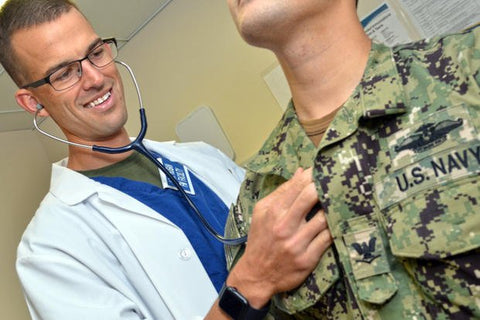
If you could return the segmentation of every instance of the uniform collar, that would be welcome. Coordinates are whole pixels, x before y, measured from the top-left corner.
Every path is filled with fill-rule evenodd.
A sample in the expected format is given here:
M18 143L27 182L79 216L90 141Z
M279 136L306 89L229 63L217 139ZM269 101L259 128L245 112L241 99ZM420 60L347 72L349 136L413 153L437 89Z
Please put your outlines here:
M369 119L398 114L405 113L408 99L404 90L402 79L398 73L398 66L396 62L391 48L382 44L373 43L372 48L365 72L362 78L360 85L356 88L354 96L359 96L361 105L360 115L365 119Z
M381 44L373 43L366 69L361 81L354 92L339 110L326 132L318 148L316 148L306 134L299 122L292 101L289 104L283 116L257 155L252 158L245 166L248 169L261 174L274 174L289 179L298 167L306 168L313 165L313 158L312 153L340 140L344 139L355 132L359 125L359 121L404 113L406 109L407 99L403 89L402 80L398 73L396 65L391 48Z
M283 116L260 150L258 154L251 159L245 166L248 169L260 173L271 173L289 179L298 167L312 167L313 161L311 154L316 148L306 134L299 122L292 102L290 102Z

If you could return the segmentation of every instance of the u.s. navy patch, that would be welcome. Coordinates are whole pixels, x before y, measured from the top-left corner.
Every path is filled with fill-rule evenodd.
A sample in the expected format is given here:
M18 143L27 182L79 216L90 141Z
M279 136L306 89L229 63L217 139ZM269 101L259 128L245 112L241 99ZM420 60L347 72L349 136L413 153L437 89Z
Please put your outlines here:
M173 161L167 159L157 158L157 160L161 162L168 171L176 180L184 190L187 194L195 195L195 191L191 180L188 168L183 165ZM165 188L169 188L177 190L177 188L170 178L167 177L165 173L160 170L159 169L162 182L162 186Z
M480 172L480 138L466 107L462 105L440 111L404 129L397 132L388 138L388 146L391 163L390 173L381 179L376 180L375 187L377 201L382 209L391 205L427 188L452 181Z

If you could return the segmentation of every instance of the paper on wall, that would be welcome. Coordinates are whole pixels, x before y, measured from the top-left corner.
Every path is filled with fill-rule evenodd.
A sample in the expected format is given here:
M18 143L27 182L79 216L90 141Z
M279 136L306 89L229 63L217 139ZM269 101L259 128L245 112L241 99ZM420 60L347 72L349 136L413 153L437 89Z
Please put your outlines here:
M474 0L397 0L401 7L410 19L422 38L430 38L437 35L459 31L480 22L480 0Z
M412 40L410 37L406 28L398 18L394 10L386 3L382 3L382 4L361 20L362 25L367 34L373 39L378 42L381 42L389 46L397 44L410 42Z

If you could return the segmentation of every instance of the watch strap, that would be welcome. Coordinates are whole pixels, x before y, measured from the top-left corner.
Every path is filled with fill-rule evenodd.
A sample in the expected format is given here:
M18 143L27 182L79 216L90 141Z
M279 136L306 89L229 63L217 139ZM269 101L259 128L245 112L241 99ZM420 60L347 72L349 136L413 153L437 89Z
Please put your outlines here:
M263 320L266 316L269 310L270 305L270 301L267 305L260 309L256 309L250 306L246 309L242 320Z
M269 310L270 306L270 302L265 306L260 309L254 308L249 305L248 301L236 288L227 286L224 284L220 292L219 299L219 305L222 310L226 313L234 320L263 320L266 316ZM225 303L226 301L233 299L238 299L237 303L243 306L240 308L229 308L229 303Z

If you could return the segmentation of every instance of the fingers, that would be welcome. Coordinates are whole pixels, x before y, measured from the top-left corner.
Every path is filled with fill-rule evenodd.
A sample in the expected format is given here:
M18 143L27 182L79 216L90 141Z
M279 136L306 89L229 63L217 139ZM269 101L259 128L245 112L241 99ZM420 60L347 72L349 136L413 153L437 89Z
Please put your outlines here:
M327 221L323 210L319 210L312 219L305 224L298 232L297 244L299 248L302 248L302 253L297 256L299 265L303 267L307 272L306 274L310 273L315 267L320 259L328 248L332 245L333 241L330 231L328 228Z
M311 257L316 257L320 256L327 247L331 245L332 240L325 214L323 210L318 210L312 217L309 221L299 228L298 235L299 239L302 239L302 245L308 250L312 250L316 253Z
M310 217L306 217L311 213L315 213L314 205L318 203L318 195L314 184L312 181L312 169L302 170L304 169L298 169L292 178L280 186L273 192L258 202L255 207L253 214L254 222L256 216L261 215L268 217L270 223L273 223L277 234L283 237L289 237L292 233L296 233L297 231Z
M249 239L244 254L237 264L235 273L242 274L241 281L235 284L242 286L242 290L255 296L263 298L274 293L289 290L298 286L316 266L322 255L332 242L324 212L314 205L318 203L318 194L312 179L312 170L298 169L292 178L256 204L252 214L252 219L249 231ZM312 212L311 218L306 217Z
M281 185L267 197L265 198L263 202L268 202L267 205L271 205L280 206L286 209L290 208L292 204L305 187L312 183L312 170L310 169L304 170L300 167L295 173L292 178Z
M310 220L308 220L302 228L304 232L308 235L310 235L311 239L315 238L319 233L328 228L327 222L324 211L322 209L318 210L317 210Z
M295 199L291 205L288 214L292 220L295 224L302 223L307 220L307 216L311 213L312 209L318 204L318 196L316 188L313 182L311 182L304 187Z
M325 228L310 242L305 253L307 257L309 257L311 265L316 265L319 259L331 245L333 243L333 239L329 229Z

